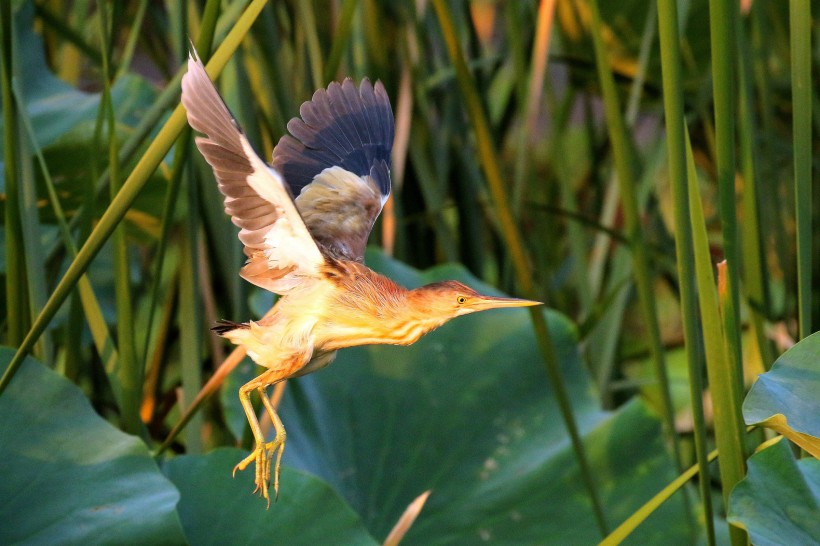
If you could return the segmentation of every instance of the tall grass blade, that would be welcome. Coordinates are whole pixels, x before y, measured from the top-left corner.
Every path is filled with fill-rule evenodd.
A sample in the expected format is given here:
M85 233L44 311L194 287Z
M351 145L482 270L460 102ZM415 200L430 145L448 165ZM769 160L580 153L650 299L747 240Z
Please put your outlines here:
M562 111L557 118L561 120L555 135L551 156L551 160L554 165L555 177L559 184L563 210L576 215L580 212L576 192L576 181L571 163L574 160L565 153L566 146L571 146L571 139L566 136L572 133L567 130L568 114L577 97L576 93L568 93L567 99L562 106ZM589 282L587 256L587 237L583 225L578 222L570 221L566 223L566 233L569 245L569 251L573 266L573 275L576 295L579 305L579 311L578 315L584 319L589 316L595 303L594 295ZM527 147L526 141L521 141L518 146Z
M798 311L799 339L811 334L812 262L812 119L812 69L811 31L812 26L811 4L809 0L790 0L789 5L793 121L794 186L797 261Z
M733 375L739 382L742 377L742 357L739 288L740 252L737 228L737 210L735 182L735 120L736 112L734 101L735 94L736 40L735 20L739 19L738 5L735 0L709 0L715 130L715 146L720 215L723 237L723 248L727 266L727 313L725 317L728 327L725 333L729 348L729 356L735 369ZM739 392L740 382L733 392Z
M358 0L345 0L342 6L342 9L336 29L336 34L332 43L330 52L324 67L324 82L328 82L334 79L341 63L344 48L348 45L352 28L353 18L356 12L356 8L358 4Z
M632 81L628 98L625 119L629 128L633 128L637 118L640 99L642 95L657 28L657 6L652 4L647 14L639 53L637 71ZM607 260L611 243L611 238L602 233L596 236L590 258L589 282L593 296L597 296L600 292L605 271L608 265ZM603 209L600 215L600 224L607 226L612 226L615 220L619 190L616 177L617 173L613 171L610 176L605 195ZM644 210L640 199L639 200L640 210Z
M148 0L140 0L125 44L114 80L115 81L128 72L140 34L141 27L145 17L145 13L148 5Z
M677 265L680 287L684 337L689 376L690 398L693 417L696 461L700 469L700 494L706 516L705 521L708 545L715 545L715 536L706 445L707 441L702 397L703 389L702 366L698 342L693 262L693 248L691 232L687 181L687 170L682 70L677 3L673 0L658 0L658 15L663 85L663 95L669 159L669 177L672 188Z
M381 74L388 71L390 61L388 55L389 48L386 43L387 37L385 26L386 22L382 16L382 3L371 0L361 0L363 9L359 11L361 15L362 26L366 47L363 55L353 57L355 61L363 60L366 56L370 69Z
M5 390L20 365L48 324L72 290L80 277L121 220L153 172L162 160L186 124L186 118L184 109L180 103L159 132L99 221L95 229L78 253L25 337L0 380L0 395ZM217 50L206 69L212 79L222 69L247 33L251 25L265 4L265 0L254 0Z
M130 268L126 238L125 226L121 224L115 229L112 237L113 259L113 269L117 318L117 341L119 360L117 379L122 395L120 410L123 430L132 434L140 434L142 427L139 412L142 390L143 372L141 364L136 357L130 275ZM103 90L100 106L103 123L107 125L107 130L103 133L97 131L96 136L106 135L108 139L109 157L109 182L111 198L115 197L121 186L119 171L115 113L111 96L112 77L113 72L109 62L110 54L113 48L112 35L115 24L114 17L104 2L98 5L97 16L101 43Z
M183 407L188 407L196 397L202 385L201 369L202 365L201 351L202 345L202 316L198 289L200 285L197 269L198 259L200 212L199 188L192 163L185 158L190 157L191 131L190 127L186 127L179 141L175 159L175 171L182 166L184 175L177 178L173 193L170 187L167 205L173 211L180 178L186 181L187 210L188 214L183 225L180 251L181 255L179 277L179 326L181 334L180 355ZM207 55L211 48L220 4L219 0L209 0L205 8L203 22L197 45L201 46ZM201 415L195 415L192 419L193 426L186 430L185 444L187 452L196 454L203 452L202 428L203 420ZM161 278L161 270L157 269L157 282Z
M457 158L460 175L457 181L457 190L459 197L459 215L462 247L461 258L472 270L480 272L483 279L499 279L498 264L492 251L487 247L486 242L492 235L494 226L484 220L486 213L485 209L489 202L480 166L476 164L474 152L468 146L461 146Z
M702 329L707 362L707 370L712 400L716 441L721 457L719 465L724 504L727 508L731 489L744 477L744 427L736 389L737 382L731 357L725 315L730 310L724 307L722 316L710 255L708 238L693 155L691 146L687 146L688 191ZM746 533L740 528L730 526L730 536L733 545L739 546L747 543ZM725 298L725 276L721 281L721 301Z
M535 128L542 98L545 77L548 65L548 55L556 1L552 0L540 0L536 19L535 38L532 48L528 87L523 98L521 111L523 115L518 132L518 137L514 177L513 182L512 203L514 214L519 216L525 190L525 184L530 171L530 140Z
M631 284L624 281L633 277L632 266L633 259L620 245L609 253L615 239L603 230L595 236L586 273L586 283L589 287L589 298L593 300L603 294L617 292L588 337L588 357L596 375L604 407L612 407L614 394L610 384L616 364L616 352L622 332L623 315L630 298ZM657 32L657 7L653 2L647 14L641 41L637 70L631 83L625 116L626 125L632 130L635 124L646 78L653 45ZM612 170L608 179L600 219L600 225L613 227L616 218L619 190L616 171ZM654 186L657 169L645 167L638 193L638 209L643 216L650 191ZM660 156L665 157L665 151L660 144L646 165L656 165ZM608 272L608 279L602 290L604 272Z
M185 174L188 214L183 226L181 241L181 253L179 283L179 326L181 335L180 354L183 407L189 406L201 388L201 316L198 294L199 283L196 265L198 261L197 254L197 245L199 220L197 186L192 168L186 168ZM203 451L202 436L202 415L195 415L192 420L193 425L187 429L185 438L186 452L197 454Z
M404 179L408 156L413 114L413 94L412 73L408 64L402 64L395 110L395 131L394 144L391 153L391 177L395 188L396 196L400 193L404 183ZM383 249L388 255L392 256L396 245L397 229L397 198L388 199L381 216L381 242Z
M316 20L313 8L313 2L309 1L297 2L297 9L302 29L305 34L306 39L307 51L312 79L312 88L317 89L323 87L324 83L322 79L324 69L323 64L321 47L318 38Z
M499 224L499 230L507 245L507 251L517 272L523 293L533 293L533 289L529 266L525 248L509 206L499 164L487 121L479 96L462 53L449 9L443 2L435 0L433 4L436 10L449 53L455 68L457 80L464 98L466 109L476 134L479 160L486 177Z
M430 140L426 127L418 125L411 135L409 150L428 215L432 217L431 221L438 245L441 249L443 257L448 261L457 261L459 257L455 239L444 217L445 204L441 186L435 174L434 165L427 152Z
M490 135L489 126L479 96L460 48L449 8L443 0L434 0L434 6L449 55L455 67L456 76L477 141L480 161L489 186L503 238L510 254L518 283L525 296L536 294L522 239L514 220L505 192L498 158ZM607 525L597 486L591 472L573 413L568 394L559 370L544 314L540 309L532 308L531 315L536 335L549 377L560 407L584 481L590 496L596 521L603 537L607 534Z
M151 424L157 412L158 405L161 405L160 394L160 384L164 367L167 362L165 355L169 347L168 341L174 329L176 315L179 262L178 246L171 246L165 261L165 267L156 281L164 288L161 292L163 304L161 310L154 310L154 312L161 315L158 324L153 330L153 336L148 348L150 355L146 360L142 403L140 412L143 422Z
M188 19L188 5L184 2L166 0L165 2L168 19L167 38L171 47L169 54L170 58L180 60L184 58L188 47L188 41L187 34L190 27Z
M778 36L782 33L773 24L773 19L768 12L770 6L762 2L755 2L751 5L750 16L751 69L754 83L756 110L760 118L760 128L758 135L778 135L779 88L781 84L770 62L772 51L779 49L776 44L787 38ZM793 245L787 232L782 227L790 222L792 216L789 208L783 205L781 184L762 183L758 184L761 223L767 245L760 247L765 258L765 274L762 278L764 302L763 308L769 317L782 314L777 296L779 283L777 276L770 273L785 266L794 258ZM776 138L758 138L759 152L759 177L761 181L768 181L776 175L780 161L776 153L780 138L779 134ZM780 51L779 58L785 57L785 51ZM773 364L775 355L766 364Z
M41 235L34 170L30 150L22 122L25 112L15 98L15 108L18 119L17 126L19 133L15 147L18 154L16 160L19 167L18 173L20 177L20 230L25 251L25 263L28 292L27 299L31 316L35 316L47 301L48 295L45 258L42 248ZM50 332L46 331L35 348L35 353L40 359L49 364L53 363L53 345ZM14 83L12 90L15 94Z
M765 333L765 311L766 307L765 284L765 269L763 261L764 240L762 236L761 219L758 201L760 193L758 171L756 158L759 147L755 137L758 133L753 101L752 76L752 52L743 25L737 25L738 50L740 57L738 76L738 126L742 181L742 207L743 229L741 240L743 259L743 288L750 305L750 321L764 369L768 369L774 360L771 344Z
M14 59L13 22L11 2L1 2L0 7L0 74L0 86L2 90L5 176L5 228L6 284L5 288L7 333L5 343L12 346L20 344L29 325L25 255L20 210L19 152L16 144L18 135L17 124L17 112L12 96L12 81L14 77Z

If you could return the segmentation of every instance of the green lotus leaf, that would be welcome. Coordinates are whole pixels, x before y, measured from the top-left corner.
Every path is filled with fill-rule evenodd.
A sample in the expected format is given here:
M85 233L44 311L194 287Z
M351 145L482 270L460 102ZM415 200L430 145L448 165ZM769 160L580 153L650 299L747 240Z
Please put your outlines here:
M23 363L0 399L0 459L3 469L0 484L1 544L181 544L184 540L175 508L179 498L179 492L161 473L142 441L121 432L97 415L79 388L29 357ZM0 371L5 370L14 353L12 349L0 347Z
M805 338L778 358L768 372L761 374L744 401L743 412L746 424L766 426L785 436L800 446L816 458L820 458L820 379L820 331Z
M747 529L753 544L760 546L818 544L820 538L820 461L809 458L796 461L788 442L782 440L754 454L748 461L748 472L746 477L736 485L730 497L728 519L732 523Z
M221 448L202 456L179 456L166 463L165 472L180 490L182 497L179 507L180 518L189 542L198 545L249 544L253 543L303 545L327 544L368 545L376 544L354 511L325 482L313 476L288 468L282 468L280 496L268 509L265 502L253 493L253 467L232 477L231 468L248 453L234 448Z

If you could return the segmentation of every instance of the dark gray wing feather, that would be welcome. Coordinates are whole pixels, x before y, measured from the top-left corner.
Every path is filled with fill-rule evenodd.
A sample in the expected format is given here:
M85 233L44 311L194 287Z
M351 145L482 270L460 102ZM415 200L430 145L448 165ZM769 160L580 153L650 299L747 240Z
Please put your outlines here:
M375 86L364 78L358 90L349 78L341 84L332 81L327 90L320 89L300 109L301 118L294 118L287 124L290 134L282 137L273 152L273 167L282 174L294 195L298 196L302 188L327 167L339 166L361 177L371 175L371 169L383 161L388 171L394 134L394 120L388 96L381 82L377 81ZM380 176L376 181L382 195L386 197L390 192L390 178Z
M342 83L332 82L327 88L316 91L311 99L300 107L300 118L293 118L288 124L289 134L282 137L273 152L272 166L280 172L296 198L296 205L313 237L331 256L360 261L371 229L391 191L390 158L394 135L394 120L389 99L383 85L378 80L374 86L365 78L357 88L349 78ZM360 178L361 182L339 175L317 179L326 169L338 167Z

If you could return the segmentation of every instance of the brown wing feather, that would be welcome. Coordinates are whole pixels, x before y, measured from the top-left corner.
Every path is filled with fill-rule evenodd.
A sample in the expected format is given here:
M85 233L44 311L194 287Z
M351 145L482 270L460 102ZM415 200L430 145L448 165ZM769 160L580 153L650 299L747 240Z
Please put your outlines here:
M188 71L182 81L182 101L186 109L190 126L208 137L197 137L196 143L202 154L212 167L221 191L225 197L224 205L234 224L241 228L239 238L245 246L248 263L239 273L248 281L279 294L285 294L300 283L305 276L317 276L324 259L303 221L281 176L262 161L254 151L214 86L198 58L192 53L188 63Z

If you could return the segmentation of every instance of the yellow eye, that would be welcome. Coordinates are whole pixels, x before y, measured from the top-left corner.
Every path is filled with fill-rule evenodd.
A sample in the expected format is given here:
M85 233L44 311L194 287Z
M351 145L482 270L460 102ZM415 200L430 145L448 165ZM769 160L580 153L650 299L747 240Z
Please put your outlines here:
M458 296L457 299L457 303L460 304L464 304L466 301L466 297L462 296Z

